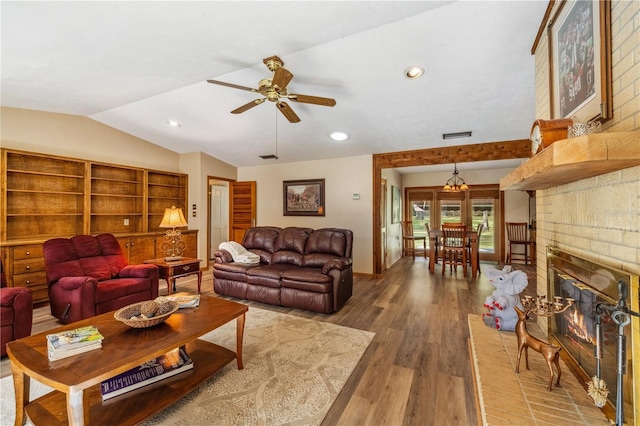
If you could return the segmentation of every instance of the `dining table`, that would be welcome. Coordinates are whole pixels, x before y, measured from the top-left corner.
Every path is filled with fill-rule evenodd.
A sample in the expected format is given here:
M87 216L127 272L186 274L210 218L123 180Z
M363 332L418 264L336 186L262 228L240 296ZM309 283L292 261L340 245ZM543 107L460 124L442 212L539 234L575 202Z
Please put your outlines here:
M434 274L436 259L436 247L441 244L442 234L442 229L429 229L429 271ZM478 258L479 252L477 231L470 229L467 232L467 238L469 239L471 251L471 257L470 261L471 265L471 276L474 277L478 275Z

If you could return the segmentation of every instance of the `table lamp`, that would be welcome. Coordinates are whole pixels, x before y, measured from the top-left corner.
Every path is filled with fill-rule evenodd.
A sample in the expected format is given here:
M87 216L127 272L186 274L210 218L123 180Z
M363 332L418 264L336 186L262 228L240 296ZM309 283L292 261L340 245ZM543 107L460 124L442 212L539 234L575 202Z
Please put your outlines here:
M167 262L181 260L183 251L186 249L186 243L182 238L181 231L175 228L189 226L183 214L182 209L174 206L170 208L166 208L161 224L158 226L161 228L170 228L166 232L163 238L163 242L159 248L164 251L167 256L163 260Z

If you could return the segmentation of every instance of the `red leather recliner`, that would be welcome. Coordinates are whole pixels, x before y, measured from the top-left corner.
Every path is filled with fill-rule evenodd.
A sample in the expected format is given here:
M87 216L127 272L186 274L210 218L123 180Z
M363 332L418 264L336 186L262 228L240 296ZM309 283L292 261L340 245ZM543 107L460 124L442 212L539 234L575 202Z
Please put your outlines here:
M30 335L32 330L33 312L32 292L28 289L23 287L7 287L6 279L0 262L1 285L0 292L0 356L6 356L6 344L11 341Z
M133 303L155 299L158 295L159 272L157 266L149 264L128 265L117 240L112 234L102 234L97 236L81 235L70 238L57 238L46 241L43 246L46 273L49 286L49 298L52 315L66 324L118 309Z

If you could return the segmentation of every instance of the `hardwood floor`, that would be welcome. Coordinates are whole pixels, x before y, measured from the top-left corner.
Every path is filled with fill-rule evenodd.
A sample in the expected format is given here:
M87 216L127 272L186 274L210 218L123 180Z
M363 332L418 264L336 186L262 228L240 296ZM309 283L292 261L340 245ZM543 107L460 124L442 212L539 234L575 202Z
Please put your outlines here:
M376 332L375 337L324 420L322 425L473 425L478 423L473 379L469 360L467 314L472 313L480 314L486 310L481 305L494 288L483 273L476 278L463 277L462 272L440 274L440 266L436 266L436 273L430 274L428 270L428 259L405 257L396 262L381 278L354 277L354 295L342 310L332 315L316 314L293 309L275 307L252 302L244 302L251 306ZM45 306L34 311L34 334L50 329L58 325ZM177 280L178 291L196 292L196 280L189 277ZM513 266L528 273L530 284L525 293L535 294L535 268L522 265ZM213 295L212 274L210 269L203 274L202 290L204 294ZM0 363L0 376L11 375L9 361L5 357ZM483 263L480 270L503 266ZM160 294L166 294L166 285L162 281Z

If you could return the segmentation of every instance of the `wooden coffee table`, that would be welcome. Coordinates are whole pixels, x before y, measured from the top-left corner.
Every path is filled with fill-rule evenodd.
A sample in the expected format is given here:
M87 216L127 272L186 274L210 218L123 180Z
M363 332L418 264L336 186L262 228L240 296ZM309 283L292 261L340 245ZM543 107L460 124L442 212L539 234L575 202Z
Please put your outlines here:
M245 314L248 310L247 306L227 300L201 295L199 307L180 309L160 325L145 329L134 329L114 319L113 312L104 314L11 342L6 346L13 374L16 402L16 414L15 425L22 425L26 422L25 412L35 425L68 424L72 425L95 424L129 425L138 423L183 397L202 382L236 358L238 369L243 369L242 350ZM145 391L112 401L101 401L100 382L130 369L183 345L194 362L192 373L184 373L184 378L168 381ZM46 334L88 325L95 325L104 337L101 349L56 361L48 361ZM236 352L199 339L203 335L229 322L236 318ZM33 401L28 401L31 377L56 390Z

